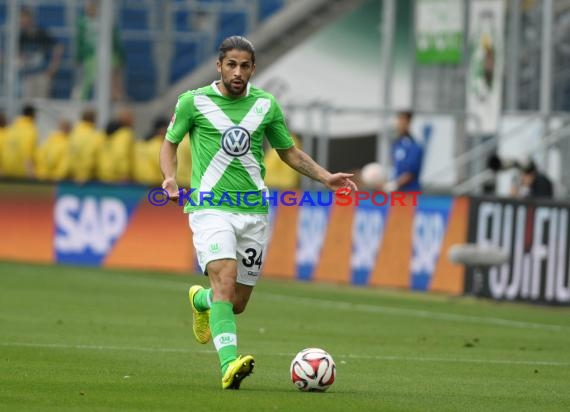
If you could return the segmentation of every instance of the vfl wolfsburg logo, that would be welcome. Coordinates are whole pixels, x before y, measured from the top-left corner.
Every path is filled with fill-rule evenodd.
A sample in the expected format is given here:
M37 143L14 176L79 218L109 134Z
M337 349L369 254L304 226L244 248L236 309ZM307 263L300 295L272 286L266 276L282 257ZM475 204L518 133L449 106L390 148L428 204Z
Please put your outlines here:
M216 253L220 252L221 248L220 244L216 243L212 244L210 244L209 248L211 253Z
M224 151L229 155L235 157L243 156L249 151L251 142L249 132L245 128L237 126L228 128L222 135L221 145Z
M220 343L223 344L228 344L232 342L234 338L228 335L226 335L220 337Z

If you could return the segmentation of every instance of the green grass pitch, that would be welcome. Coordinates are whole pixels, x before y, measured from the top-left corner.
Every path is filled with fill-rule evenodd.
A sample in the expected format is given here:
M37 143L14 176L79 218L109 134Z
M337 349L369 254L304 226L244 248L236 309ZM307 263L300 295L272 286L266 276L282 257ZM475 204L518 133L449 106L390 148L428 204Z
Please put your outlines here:
M240 353L252 353L256 359L255 373L244 381L240 391L221 391L217 357L212 344L200 345L193 340L187 290L191 283L208 284L205 277L80 268L0 263L0 410L75 411L143 411L147 410L190 411L570 411L570 308L537 307L405 292L261 279L246 312L238 317L238 340ZM322 347L334 356L337 366L337 380L327 393L302 393L289 380L289 363L297 351L309 346Z

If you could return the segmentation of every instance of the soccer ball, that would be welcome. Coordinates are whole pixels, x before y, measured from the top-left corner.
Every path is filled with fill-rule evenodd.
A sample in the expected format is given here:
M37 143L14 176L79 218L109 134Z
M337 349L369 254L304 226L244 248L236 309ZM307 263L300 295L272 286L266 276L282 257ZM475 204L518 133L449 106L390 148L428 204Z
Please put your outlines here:
M373 189L378 189L382 187L387 181L387 177L386 172L383 166L378 163L374 162L366 165L362 168L361 173L361 179L363 184L366 188Z
M316 348L308 348L299 352L292 361L290 368L291 380L300 391L311 391L324 392L333 384L336 373L336 366L331 355L322 349Z

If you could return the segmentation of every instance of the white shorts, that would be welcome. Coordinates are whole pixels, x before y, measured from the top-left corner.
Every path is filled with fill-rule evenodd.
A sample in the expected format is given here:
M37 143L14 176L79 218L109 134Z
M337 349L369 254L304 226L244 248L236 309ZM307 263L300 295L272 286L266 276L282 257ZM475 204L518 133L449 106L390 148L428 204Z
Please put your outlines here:
M204 210L191 213L189 217L190 227L193 233L193 241L197 254L199 264L203 272L206 273L206 267L209 262L221 259L237 259L237 283L251 286L255 285L260 275L265 250L269 239L269 216L261 214L246 214L234 213L212 210Z

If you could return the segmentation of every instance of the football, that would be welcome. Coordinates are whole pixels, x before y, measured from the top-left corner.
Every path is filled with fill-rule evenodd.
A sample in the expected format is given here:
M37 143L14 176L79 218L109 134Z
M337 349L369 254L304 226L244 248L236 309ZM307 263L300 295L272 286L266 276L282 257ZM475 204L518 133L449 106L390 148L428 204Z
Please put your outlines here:
M294 385L301 391L307 391L324 392L333 384L336 374L336 366L332 356L322 349L316 348L308 348L299 352L294 358L291 363L290 369L291 379Z
M385 170L383 166L378 163L374 162L365 165L361 171L361 179L364 186L368 189L373 189L378 190L386 183L387 179L387 175Z

